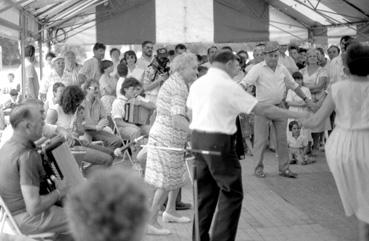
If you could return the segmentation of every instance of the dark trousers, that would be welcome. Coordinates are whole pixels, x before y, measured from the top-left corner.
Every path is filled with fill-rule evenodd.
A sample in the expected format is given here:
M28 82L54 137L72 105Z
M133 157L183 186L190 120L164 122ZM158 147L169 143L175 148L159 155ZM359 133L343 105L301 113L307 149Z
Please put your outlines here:
M210 240L217 241L231 241L235 240L238 224L242 206L243 194L241 171L241 166L236 154L234 137L223 134L211 134L197 131L193 131L192 136L192 148L197 149L220 151L222 155L211 155L195 154L196 158L196 167L198 191L199 232L201 241L206 241ZM213 226L209 235L209 230L213 220ZM193 229L193 238L194 234L195 229ZM217 213L214 212L217 207Z

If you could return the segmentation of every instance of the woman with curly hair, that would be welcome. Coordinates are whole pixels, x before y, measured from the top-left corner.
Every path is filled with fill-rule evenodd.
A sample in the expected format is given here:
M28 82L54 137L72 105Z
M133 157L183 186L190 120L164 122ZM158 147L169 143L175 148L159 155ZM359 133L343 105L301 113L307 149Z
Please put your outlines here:
M108 149L106 152L101 150L104 147L99 147L90 143L84 136L85 133L82 124L82 119L84 115L82 112L83 108L80 106L85 96L82 90L79 86L72 86L74 85L66 87L61 97L60 102L48 110L46 118L46 123L53 124L64 128L72 133L75 137L75 142L73 146L78 145L83 145L83 150L87 152L79 160L79 156L75 157L80 161L84 161L93 164L93 165L89 167L88 173L97 166L109 166L112 164L113 158Z

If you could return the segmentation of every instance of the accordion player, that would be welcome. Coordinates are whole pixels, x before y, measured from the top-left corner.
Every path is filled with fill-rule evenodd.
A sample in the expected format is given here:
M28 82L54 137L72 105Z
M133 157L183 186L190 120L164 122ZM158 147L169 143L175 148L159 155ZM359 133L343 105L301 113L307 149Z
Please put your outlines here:
M64 138L57 136L50 141L41 151L42 163L45 171L45 175L41 182L40 187L40 195L46 194L52 192L56 188L54 183L53 178L56 178L60 180L66 180L69 185L73 186L77 185L83 181L83 176L79 169L78 165L71 152L69 148L66 144Z

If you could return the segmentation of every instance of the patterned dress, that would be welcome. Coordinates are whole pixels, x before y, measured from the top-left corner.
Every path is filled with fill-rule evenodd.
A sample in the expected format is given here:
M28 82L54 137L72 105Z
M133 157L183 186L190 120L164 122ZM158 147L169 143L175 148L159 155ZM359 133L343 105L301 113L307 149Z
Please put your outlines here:
M310 75L308 72L307 67L303 69L302 68L301 72L303 76L303 81L304 83L317 85L321 77L328 77L326 70L324 68L320 67L313 73ZM320 125L315 128L311 129L311 133L318 133L326 131L331 130L330 119L326 118ZM323 90L319 92L314 94L310 94L313 102L318 102L321 98L325 98L325 90Z
M157 100L157 115L154 123L150 131L149 136L148 145L155 145L159 146L183 148L187 141L187 133L173 126L173 116L178 115L182 115L186 116L186 100L188 96L188 87L179 74L173 73L160 89ZM174 190L184 185L186 168L185 167L184 156L183 152L163 150L152 148L148 148L146 169L145 176L145 181L157 188L162 188L168 190Z

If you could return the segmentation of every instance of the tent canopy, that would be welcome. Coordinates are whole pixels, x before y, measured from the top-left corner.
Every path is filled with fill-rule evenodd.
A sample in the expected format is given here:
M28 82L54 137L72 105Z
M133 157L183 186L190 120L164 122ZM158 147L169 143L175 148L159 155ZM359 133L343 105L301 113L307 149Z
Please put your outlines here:
M2 0L0 4L0 35L13 38L19 38L18 33L24 28L30 36L38 36L42 40L47 41L62 42L66 40L72 43L92 43L98 40L108 44L136 44L148 39L158 42L231 42L265 41L271 39L281 41L293 39L301 40L325 38L337 35L350 34L368 40L369 18L369 5L367 0L218 0L181 0L177 1L165 0ZM21 16L25 16L23 24Z

